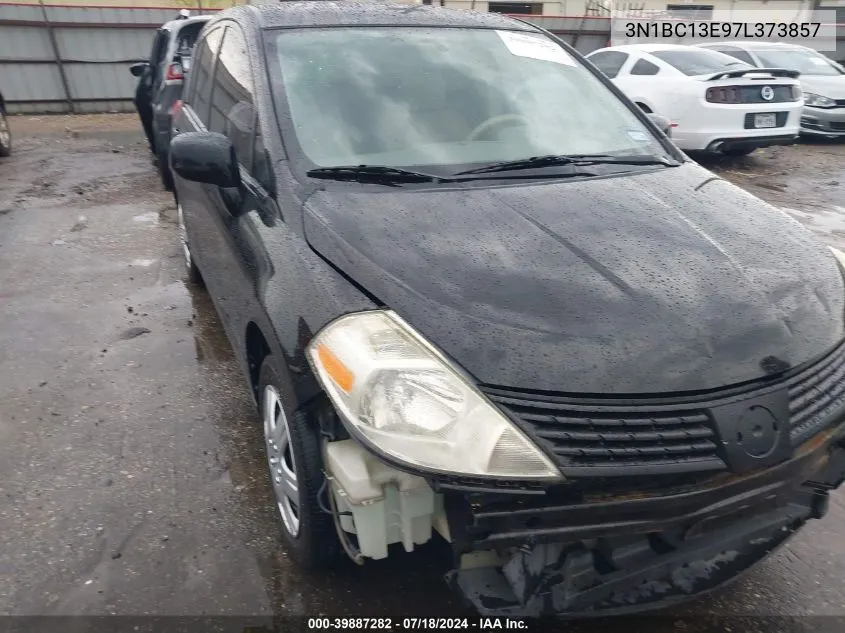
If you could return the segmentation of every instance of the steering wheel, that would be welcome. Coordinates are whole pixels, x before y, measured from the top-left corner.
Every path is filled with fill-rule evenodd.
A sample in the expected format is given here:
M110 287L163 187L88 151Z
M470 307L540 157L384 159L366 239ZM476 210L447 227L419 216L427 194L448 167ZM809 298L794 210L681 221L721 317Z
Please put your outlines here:
M517 124L526 126L530 123L524 115L510 113L510 114L497 115L489 118L481 123L472 130L466 138L466 141L475 141L486 132L495 128L504 126Z

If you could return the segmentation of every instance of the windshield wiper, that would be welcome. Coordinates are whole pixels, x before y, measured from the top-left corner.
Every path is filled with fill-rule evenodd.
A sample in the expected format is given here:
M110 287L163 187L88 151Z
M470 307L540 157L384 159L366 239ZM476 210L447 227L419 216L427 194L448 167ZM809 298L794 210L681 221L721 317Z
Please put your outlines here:
M452 176L456 176L505 171L530 169L551 166L571 165L584 166L603 164L638 165L657 165L674 166L678 164L656 156L647 155L641 156L617 156L602 154L571 154L567 155L551 155L537 156L519 160L494 163L481 167L452 174Z
M362 182L370 182L387 184L398 183L431 182L452 182L452 178L446 178L431 174L394 167L375 165L361 165L355 166L320 167L308 171L306 175L310 177L335 180L346 180Z

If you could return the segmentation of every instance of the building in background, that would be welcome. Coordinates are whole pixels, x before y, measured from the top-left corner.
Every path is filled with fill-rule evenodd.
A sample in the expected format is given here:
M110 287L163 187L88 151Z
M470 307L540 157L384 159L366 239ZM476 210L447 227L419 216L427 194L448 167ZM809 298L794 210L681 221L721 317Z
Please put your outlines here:
M645 12L664 11L669 15L729 21L736 12L752 11L759 12L762 20L781 22L801 21L809 16L814 7L828 9L845 8L845 0L747 0L655 0L567 0L536 2L527 2L516 0L396 0L405 3L442 5L450 8L469 9L523 15L580 16L586 15L599 17L624 16L635 16Z

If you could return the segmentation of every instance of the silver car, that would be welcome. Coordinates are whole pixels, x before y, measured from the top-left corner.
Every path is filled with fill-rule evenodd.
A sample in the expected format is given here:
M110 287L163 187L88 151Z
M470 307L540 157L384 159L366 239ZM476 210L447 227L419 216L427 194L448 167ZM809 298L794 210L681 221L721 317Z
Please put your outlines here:
M845 138L845 69L839 64L813 49L792 44L769 42L720 42L697 45L727 54L757 67L774 68L784 68L800 71L799 80L804 93L805 105L801 119L801 134L823 136L829 138Z

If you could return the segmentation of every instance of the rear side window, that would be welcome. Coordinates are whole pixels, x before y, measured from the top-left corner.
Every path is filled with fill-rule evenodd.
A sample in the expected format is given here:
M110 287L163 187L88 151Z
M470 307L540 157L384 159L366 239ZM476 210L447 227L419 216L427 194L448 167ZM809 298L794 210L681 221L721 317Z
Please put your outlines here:
M711 74L727 70L737 70L749 67L749 65L727 55L712 50L692 48L688 50L669 50L651 51L651 55L667 63L686 75L693 76Z
M252 142L255 118L252 77L250 64L244 35L238 26L229 26L221 47L215 71L209 125L209 130L225 134L232 142L238 159L247 170L251 170L253 160L252 151Z
M599 70L609 78L615 78L622 67L628 59L628 54L617 51L605 51L590 56L589 61L599 68Z
M712 49L725 54L753 66L757 65L749 54L741 49L730 47L723 47L725 48Z
M198 22L189 24L180 29L178 33L175 50L175 54L182 56L191 55L204 23Z
M209 119L209 109L211 96L213 64L223 35L224 27L219 27L214 29L201 39L197 46L195 61L192 65L190 75L190 86L186 94L186 100L203 123L207 126Z
M631 75L655 75L659 73L660 67L644 59L640 59L635 63L630 72Z

